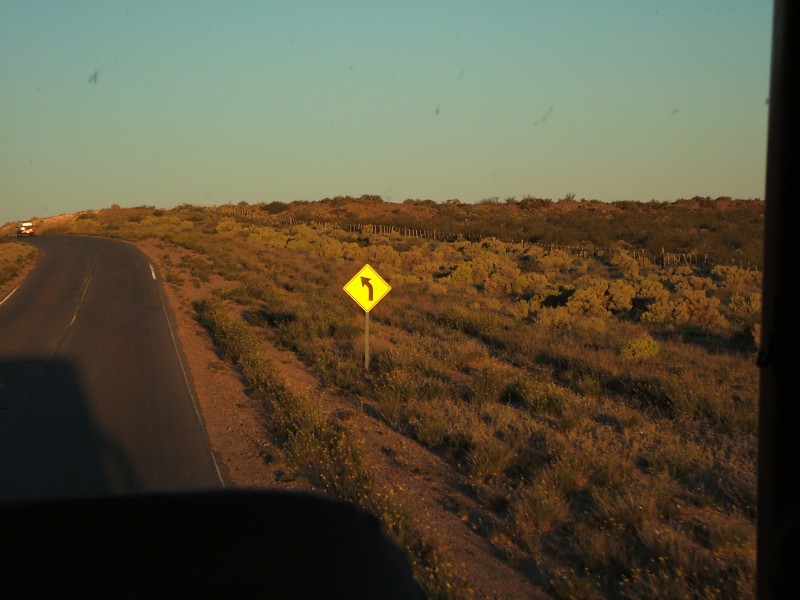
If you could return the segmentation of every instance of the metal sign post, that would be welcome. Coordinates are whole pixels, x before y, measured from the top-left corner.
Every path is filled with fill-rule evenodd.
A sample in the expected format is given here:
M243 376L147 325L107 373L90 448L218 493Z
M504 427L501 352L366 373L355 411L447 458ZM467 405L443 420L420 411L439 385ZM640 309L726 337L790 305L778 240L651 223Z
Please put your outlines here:
M368 371L369 369L370 356L369 347L369 312L365 310L365 370Z
M369 311L392 289L368 263L342 288L365 312L365 370L369 370L370 355L369 350Z

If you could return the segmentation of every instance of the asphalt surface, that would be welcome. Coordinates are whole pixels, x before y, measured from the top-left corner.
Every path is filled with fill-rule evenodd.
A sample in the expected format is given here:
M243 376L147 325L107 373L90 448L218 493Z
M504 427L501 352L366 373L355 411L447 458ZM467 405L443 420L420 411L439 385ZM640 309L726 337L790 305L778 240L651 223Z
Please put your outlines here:
M83 237L43 237L26 240L40 250L39 264L12 294L0 299L0 501L109 496L216 489L224 487L212 454L174 333L174 327L157 275L145 255L134 245L117 240Z

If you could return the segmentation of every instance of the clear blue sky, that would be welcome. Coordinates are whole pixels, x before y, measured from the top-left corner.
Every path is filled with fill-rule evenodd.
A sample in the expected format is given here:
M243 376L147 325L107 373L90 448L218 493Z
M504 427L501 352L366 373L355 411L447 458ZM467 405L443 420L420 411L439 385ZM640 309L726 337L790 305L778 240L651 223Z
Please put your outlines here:
M768 0L429 0L328 2L319 0L185 1L163 0L0 0L0 222L111 206L202 204L312 200L338 195L378 194L393 202L411 198L473 202L488 197L533 196L559 198L567 194L602 200L667 200L695 196L763 197L765 168L772 3Z

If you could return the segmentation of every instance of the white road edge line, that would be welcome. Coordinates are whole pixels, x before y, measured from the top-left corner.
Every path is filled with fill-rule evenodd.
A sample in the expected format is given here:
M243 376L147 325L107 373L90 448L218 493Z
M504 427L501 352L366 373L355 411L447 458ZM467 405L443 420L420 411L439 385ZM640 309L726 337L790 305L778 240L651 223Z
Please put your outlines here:
M17 290L19 287L19 285L17 285L1 302L0 300L0 305L4 304Z
M181 371L183 376L187 391L191 399L195 414L202 429L205 433L205 425L201 416L199 410L195 397L192 391L186 370L178 347L178 343L172 327L162 295L159 292L159 298L161 302L163 312L165 317ZM220 483L223 489L227 488L225 482L213 451L209 452Z
M75 322L83 301L87 292L93 276L89 275L84 281L82 294L81 295L72 318L70 322L69 327L71 327Z
M151 262L149 265L149 267L151 274L153 280L156 280L156 274L153 266Z

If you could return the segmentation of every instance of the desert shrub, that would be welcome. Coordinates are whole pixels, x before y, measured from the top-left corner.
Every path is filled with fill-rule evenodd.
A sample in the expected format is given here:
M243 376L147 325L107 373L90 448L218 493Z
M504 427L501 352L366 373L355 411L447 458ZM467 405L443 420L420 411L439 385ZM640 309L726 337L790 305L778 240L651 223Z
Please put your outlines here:
M568 251L556 248L544 252L544 254L538 257L538 263L540 268L546 273L568 272L573 263L574 257Z
M637 551L636 545L631 541L623 539L616 531L605 529L599 529L588 526L578 526L575 538L576 550L585 569L593 573L598 573L601 581L608 587L615 587L620 579L630 575ZM599 596L596 591L590 598Z
M598 588L599 582L573 569L555 568L550 569L545 569L545 578L550 587L550 591L554 598L566 600L592 600L599 597L599 593Z
M496 253L501 253L507 251L508 245L506 242L502 241L495 237L487 237L480 240L481 247L492 251Z
M313 238L303 235L293 235L286 240L285 247L290 250L297 252L310 253L314 251L315 245L315 241Z
M406 418L406 414L405 407L408 396L404 396L401 391L395 388L381 388L377 390L377 408L378 412L389 425L398 430Z
M665 381L655 375L640 374L630 377L621 378L612 382L612 388L625 394L645 407L651 407L664 412L672 416L679 416L675 405L681 403L679 396L681 396L677 383Z
M510 258L504 255L498 255L488 251L483 251L471 260L461 263L447 276L451 282L469 283L489 293L498 294L510 294L514 291L517 281L521 274L519 269Z
M427 447L433 449L439 448L445 440L450 426L446 413L433 404L422 402L412 402L408 408L408 423L414 433L417 440Z
M535 295L540 294L546 290L548 286L548 278L540 273L530 273L520 273L511 283L511 293L520 297L529 298Z
M322 257L338 257L343 255L341 242L330 236L318 236L314 249L315 255Z
M611 315L605 305L607 305L606 292L608 288L608 283L603 280L595 278L584 278L579 283L580 286L569 299L566 306L570 314L594 317L606 317Z
M514 453L512 448L506 443L498 438L487 428L481 428L477 434L473 436L471 446L467 452L466 461L467 468L470 475L477 478L500 475L510 463Z
M671 496L661 496L649 493L648 489L638 489L628 486L624 488L606 488L599 486L592 486L592 497L598 509L600 519L612 528L619 528L633 533L641 530L650 522L659 522L662 516L669 511L672 500Z
M746 322L752 320L761 313L761 293L753 293L746 296L738 293L732 296L728 304L734 319L737 322Z
M569 299L576 291L576 286L572 284L554 284L550 283L542 291L534 297L544 307L549 308L566 306Z
M488 345L500 349L506 348L506 336L502 320L494 311L480 310L467 311L456 308L446 308L438 314L437 321L442 324L476 338Z
M541 535L552 530L569 517L570 512L568 502L558 490L550 486L539 484L518 487L515 495L510 500L509 518L517 538L532 552L539 552Z
M641 321L647 323L663 323L672 317L673 309L671 304L664 300L659 300L650 304L640 317Z
M445 285L436 281L429 281L425 286L426 292L432 296L443 296L447 295L448 291L448 287Z
M505 255L496 255L485 253L479 258L488 272L488 276L482 283L483 287L486 292L500 294L510 294L515 292L515 285L520 277L521 272L512 259Z
M762 308L761 298L761 294L757 293L752 293L746 296L739 293L734 293L728 302L727 307L733 322L741 329L747 331L752 331L754 326L760 321Z
M454 466L460 469L464 468L467 455L473 447L476 436L485 426L475 412L464 402L443 395L424 404L420 402L410 402L408 413L408 424L421 441L428 440L424 444L441 449L443 455Z
M545 251L543 247L539 245L530 245L521 253L518 259L519 264L522 271L527 273L543 270L541 264L541 259L545 256Z
M595 292L591 290L578 290L575 294L576 300L570 304L553 308L541 308L536 312L535 323L551 333L559 332L574 331L587 335L595 335L604 332L607 328L608 323L607 318L608 312L598 303L599 299Z
M450 282L457 283L462 283L473 284L473 266L471 262L465 262L460 264L451 272L447 278Z
M731 573L722 575L725 571L714 569L720 576L712 583L706 573L697 574L680 569L674 569L662 564L642 569L623 579L621 587L621 598L636 600L643 598L735 598L744 600L754 598L755 582L753 576L736 568L725 569ZM704 571L711 571L707 563Z
M394 427L398 427L404 418L405 404L411 399L417 397L417 386L414 374L402 366L396 353L392 350L377 353L374 363L376 374L374 388L374 396L379 405L379 410L387 421Z
M513 317L519 319L525 319L530 314L531 310L531 306L530 301L522 300L516 300L508 309L508 313Z
M568 311L566 307L561 306L553 308L543 308L537 311L535 321L537 325L546 328L556 330L568 330L573 328L574 324L574 315Z
M659 351L659 346L657 341L645 333L645 334L637 338L630 340L624 344L620 352L622 357L628 360L640 362L647 360L657 355Z
M430 258L429 252L420 245L414 246L406 251L400 253L400 259L402 268L406 271L411 272L415 272L420 269L429 264Z
M638 309L639 316L641 321L649 323L662 323L671 318L673 309L668 290L666 290L660 281L656 278L651 276L645 278L640 281L636 289L636 294L633 301L634 307Z
M183 268L188 269L193 277L205 282L208 282L213 269L213 264L209 261L202 257L199 257L186 255L182 257L180 266Z
M435 337L441 341L441 345L435 348L435 356L440 360L443 365L461 371L468 371L472 364L478 362L483 361L488 358L489 352L486 346L478 340L464 335L459 332L452 332L449 334L443 334Z
M542 307L542 298L540 295L536 295L527 301L528 307L528 314L531 316L535 316Z
M712 269L711 274L714 279L720 282L720 285L730 292L733 293L755 292L761 290L762 274L758 271L747 270L731 265L715 265Z
M221 233L233 232L242 230L239 224L234 218L229 218L221 220L217 225L216 229Z
M371 245L366 247L361 250L361 254L362 258L377 268L395 267L401 264L400 254L388 244L381 244L379 245Z
M510 383L503 391L502 398L506 401L526 408L535 414L560 415L564 409L572 400L572 395L568 390L552 382L535 380L527 377L518 377Z
M0 240L0 286L14 278L19 274L22 268L36 260L38 256L38 251L30 245L16 242L8 242Z
M639 275L639 266L638 261L627 252L624 248L618 247L613 251L609 261L612 266L617 269L624 278L632 281L637 279Z
M508 375L504 372L492 367L484 366L476 370L469 381L467 393L467 399L472 403L478 406L482 406L499 401L502 397L505 389L507 387Z
M282 232L276 230L270 227L258 227L251 230L248 235L247 243L254 247L261 247L265 246L277 248L286 248L289 236Z
M633 285L622 279L615 279L608 284L607 295L607 306L610 311L615 314L626 314L633 308L633 300L636 294L636 290Z
M704 451L697 442L680 435L676 432L659 428L653 422L639 423L640 439L640 464L644 465L648 473L659 475L663 474L679 482L688 478L702 462L704 458Z
M708 296L704 290L685 289L680 295L674 306L672 315L674 320L677 324L693 324L712 332L716 332L727 329L729 325L727 321L719 311L720 300L715 297Z
M174 271L170 270L166 272L165 279L166 282L177 286L181 286L184 282L184 278L179 274Z
M586 372L577 376L575 382L578 391L585 396L594 397L600 397L604 391L604 384L600 377L595 373L590 372Z
M716 286L713 281L713 280L707 277L701 277L694 275L685 275L687 276L673 277L668 278L674 287L675 291L680 294L688 290L704 290L710 292L716 291Z

